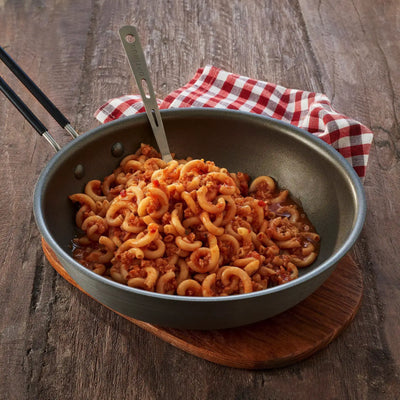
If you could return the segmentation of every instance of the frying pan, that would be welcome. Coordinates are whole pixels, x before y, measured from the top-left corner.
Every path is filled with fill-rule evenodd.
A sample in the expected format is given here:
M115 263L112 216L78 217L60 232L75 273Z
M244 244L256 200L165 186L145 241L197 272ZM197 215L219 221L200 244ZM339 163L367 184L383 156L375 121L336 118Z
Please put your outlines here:
M284 188L289 188L294 197L299 201L321 237L320 253L315 263L306 269L301 269L299 278L286 284L253 293L216 298L191 298L149 292L119 284L97 275L81 265L71 257L71 240L76 234L74 218L74 208L68 198L70 194L83 191L86 182L93 179L102 179L116 167L124 156L137 150L141 142L156 146L146 115L139 115L115 121L94 129L75 139L58 152L43 170L36 185L34 196L34 213L39 230L70 276L87 292L98 301L116 311L133 318L163 326L196 329L216 329L243 325L271 317L293 306L311 294L327 279L337 263L351 247L359 234L363 224L365 213L365 201L362 186L356 174L339 153L319 139L304 131L279 121L243 112L212 109L178 109L161 111L170 147L180 157L190 156L215 161L216 165L225 167L232 172L244 171L253 177L268 173ZM116 154L115 149L123 150Z
M77 234L74 217L75 209L68 195L82 191L89 180L102 179L118 166L123 157L136 151L142 142L157 147L146 115L142 114L117 120L91 130L76 138L56 153L41 173L35 188L33 209L38 229L67 272L78 285L99 302L124 315L161 326L188 329L216 329L240 326L269 318L294 306L312 293L329 277L338 262L350 249L360 233L364 222L366 206L363 188L355 172L340 154L321 140L304 131L286 123L266 117L238 111L188 108L161 111L170 149L181 159L188 156L210 160L232 172L244 171L253 178L260 175L271 175L281 187L289 189L294 198L301 204L321 237L320 255L310 267L299 270L299 278L283 285L252 293L222 297L185 297L149 292L123 285L93 273L72 258L72 240Z

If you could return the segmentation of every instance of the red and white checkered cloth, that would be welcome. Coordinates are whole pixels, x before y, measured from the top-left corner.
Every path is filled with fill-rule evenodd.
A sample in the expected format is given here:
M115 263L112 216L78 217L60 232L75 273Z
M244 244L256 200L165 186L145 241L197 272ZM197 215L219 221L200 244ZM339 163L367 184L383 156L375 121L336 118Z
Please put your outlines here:
M362 179L365 175L373 134L367 127L348 117L335 111L332 107L329 99L323 94L286 88L272 83L257 80L224 71L212 66L207 66L198 70L194 77L184 86L169 94L163 101L158 100L160 109L187 107L202 107L223 108L251 112L279 119L304 129L320 138L340 152ZM96 111L95 116L102 124L116 119L146 111L139 95L127 95L110 100Z

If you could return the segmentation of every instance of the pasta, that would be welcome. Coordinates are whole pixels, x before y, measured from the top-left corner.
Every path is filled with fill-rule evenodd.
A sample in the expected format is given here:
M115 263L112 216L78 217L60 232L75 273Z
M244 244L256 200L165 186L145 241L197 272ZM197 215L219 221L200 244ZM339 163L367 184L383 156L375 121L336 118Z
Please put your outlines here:
M70 199L77 204L76 225L83 233L73 240L73 255L76 260L96 273L128 286L161 293L185 296L222 296L248 293L283 284L298 277L298 268L306 267L313 263L318 255L320 238L300 207L290 199L288 190L279 190L274 180L268 176L256 177L249 186L249 177L243 173L230 173L224 168L217 167L213 162L196 159L174 160L167 163L162 160L156 150L148 145L142 144L137 152L124 158L117 169L103 180L92 180L85 185L84 193L71 194Z

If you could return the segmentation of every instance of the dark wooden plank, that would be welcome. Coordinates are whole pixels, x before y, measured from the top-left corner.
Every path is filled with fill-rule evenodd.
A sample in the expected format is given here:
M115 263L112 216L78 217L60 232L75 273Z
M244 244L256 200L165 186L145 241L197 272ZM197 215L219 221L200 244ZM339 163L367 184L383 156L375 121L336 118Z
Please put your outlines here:
M400 350L398 338L400 304L398 267L400 227L396 218L399 213L399 127L398 123L400 74L399 69L398 23L400 12L398 1L304 1L199 1L97 0L86 2L61 0L56 3L8 0L0 3L0 42L20 62L82 132L97 124L92 117L96 107L111 97L136 91L117 33L121 24L132 23L138 27L157 92L161 97L187 82L198 68L208 63L245 75L292 87L325 92L331 97L337 110L360 120L374 129L375 139L365 185L369 209L365 229L353 252L363 268L365 293L361 309L349 328L323 351L303 362L287 368L257 372L229 369L199 359L172 347L101 307L58 278L44 259L40 249L40 240L31 212L32 191L38 174L52 154L51 149L31 133L31 129L8 104L0 99L0 182L3 189L0 199L1 227L0 305L3 311L0 320L0 398L14 399L93 398L191 398L195 399L246 398L286 399L291 397L304 398L394 399L400 390ZM35 104L34 108L63 144L68 141L56 124ZM11 75L0 65L0 73L13 83Z
M400 321L399 277L396 273L400 251L395 243L400 235L400 225L394 216L399 214L400 179L399 148L400 127L398 121L400 85L398 63L400 59L400 47L396 38L395 29L400 13L399 3L394 1L371 4L361 1L352 1L343 14L337 3L300 1L305 17L309 35L320 69L325 91L333 100L334 106L340 111L357 119L371 127L375 135L365 183L366 195L369 208L363 233L355 248L356 256L364 267L365 291L365 304L357 324L357 336L362 335L365 339L361 346L366 357L362 363L369 368L361 367L361 363L354 363L353 369L357 375L366 374L369 384L365 394L372 397L399 391L400 345L397 332ZM384 368L388 374L384 378Z
M13 108L0 97L0 120L1 140L0 153L1 163L0 182L3 189L0 199L1 219L6 222L0 226L1 247L0 302L3 312L0 321L0 398L9 399L39 398L42 369L48 347L47 336L51 326L53 304L56 300L55 288L56 276L49 268L37 246L39 238L32 212L32 197L34 185L40 171L53 153L52 149L33 132L31 128ZM1 44L68 116L72 115L79 92L80 67L85 47L84 39L90 18L90 8L76 2L60 2L55 6L46 7L36 2L0 2ZM27 93L22 86L2 64L1 74L32 107L63 144L67 140L57 125Z

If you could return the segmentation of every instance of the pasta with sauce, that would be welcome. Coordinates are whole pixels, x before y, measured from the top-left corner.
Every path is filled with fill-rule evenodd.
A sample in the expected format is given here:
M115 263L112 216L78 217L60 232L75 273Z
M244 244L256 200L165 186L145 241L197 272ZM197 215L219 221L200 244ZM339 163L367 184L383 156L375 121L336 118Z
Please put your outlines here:
M311 265L318 255L320 238L300 207L290 199L288 190L279 190L271 176L261 176L251 181L245 173L230 173L224 168L217 167L213 162L196 159L174 160L167 163L162 160L156 150L148 145L142 144L137 153L126 156L115 171L103 180L92 180L86 184L84 192L71 195L70 199L79 205L76 215L76 225L84 232L79 238L75 238L73 255L76 260L94 272L131 287L168 294L187 296L220 296L247 293L286 283L298 277L298 269Z

